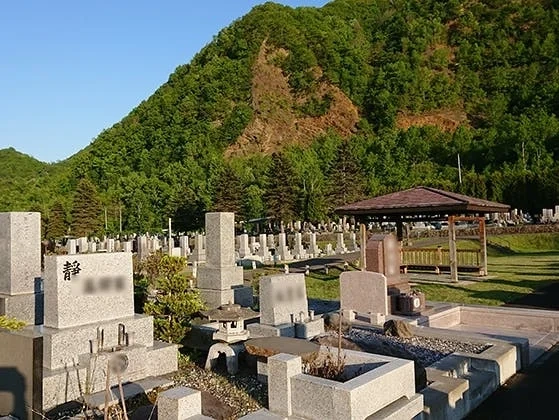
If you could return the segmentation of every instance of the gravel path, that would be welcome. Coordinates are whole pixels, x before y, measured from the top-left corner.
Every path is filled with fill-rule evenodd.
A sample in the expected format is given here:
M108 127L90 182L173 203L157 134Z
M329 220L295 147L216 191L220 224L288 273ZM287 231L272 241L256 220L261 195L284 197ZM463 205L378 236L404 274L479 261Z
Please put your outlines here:
M478 354L492 346L484 344L478 344L466 342L418 336L406 338L387 336L366 329L353 328L349 333L344 335L345 338L369 350L373 350L386 349L388 354L392 354L399 351L409 353L421 366L426 367L454 352L464 352Z

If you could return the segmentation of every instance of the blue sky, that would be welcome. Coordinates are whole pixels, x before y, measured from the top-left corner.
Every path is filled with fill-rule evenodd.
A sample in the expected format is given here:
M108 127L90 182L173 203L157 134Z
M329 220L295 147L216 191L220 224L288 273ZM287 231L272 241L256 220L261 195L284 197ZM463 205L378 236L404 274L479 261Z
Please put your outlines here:
M83 1L79 0L8 0L3 2L0 18L0 149L10 147L48 162L65 159L89 144L101 131L117 122L164 83L177 66L186 63L223 28L250 11L253 6L265 2L261 0L178 0L174 1L116 0ZM323 6L328 0L281 0L276 2L292 6Z

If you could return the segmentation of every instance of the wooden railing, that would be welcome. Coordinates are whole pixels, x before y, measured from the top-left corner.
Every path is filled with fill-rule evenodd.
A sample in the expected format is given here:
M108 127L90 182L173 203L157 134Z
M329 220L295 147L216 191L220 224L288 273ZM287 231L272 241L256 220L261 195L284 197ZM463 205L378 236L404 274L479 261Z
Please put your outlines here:
M424 267L446 267L450 266L450 259L449 250L440 248L401 248L401 261L403 266ZM481 250L477 249L462 249L457 251L457 264L459 268L481 268Z

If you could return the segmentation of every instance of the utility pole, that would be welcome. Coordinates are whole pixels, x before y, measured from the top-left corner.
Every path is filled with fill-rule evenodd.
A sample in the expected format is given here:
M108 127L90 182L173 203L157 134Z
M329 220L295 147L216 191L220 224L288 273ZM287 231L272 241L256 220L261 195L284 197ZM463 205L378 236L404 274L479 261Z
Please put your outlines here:
M459 183L460 185L462 184L462 180L461 167L460 155L458 152L457 156L458 170L459 179Z

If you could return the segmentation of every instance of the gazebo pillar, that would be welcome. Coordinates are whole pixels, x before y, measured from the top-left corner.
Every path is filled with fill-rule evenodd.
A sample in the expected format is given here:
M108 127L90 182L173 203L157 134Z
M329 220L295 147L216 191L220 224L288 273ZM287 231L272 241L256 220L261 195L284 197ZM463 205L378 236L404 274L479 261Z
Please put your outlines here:
M366 271L366 256L367 234L367 230L366 225L363 221L361 224L360 222L360 240L361 244L360 251L361 271Z
M450 278L451 282L458 282L458 264L457 260L456 239L455 216L449 214L448 221L449 250L450 270Z
M397 238L399 242L402 242L403 240L403 222L402 220L398 220L397 222L396 220L396 228Z
M479 236L481 251L481 259L480 264L483 271L481 274L483 276L488 276L487 257L487 247L486 230L485 217L478 217L479 231Z

